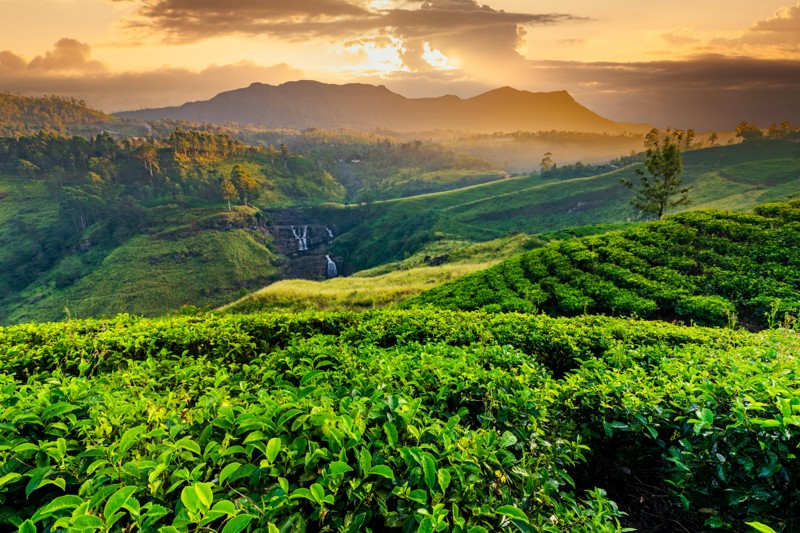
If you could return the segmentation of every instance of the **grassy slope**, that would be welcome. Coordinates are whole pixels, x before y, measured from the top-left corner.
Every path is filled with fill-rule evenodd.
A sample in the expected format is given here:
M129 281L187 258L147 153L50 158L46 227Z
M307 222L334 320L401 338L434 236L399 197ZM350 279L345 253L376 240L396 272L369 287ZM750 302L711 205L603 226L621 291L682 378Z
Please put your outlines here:
M700 211L680 214L664 220L618 232L554 243L511 259L488 270L430 290L404 305L431 305L453 309L470 309L540 311L555 315L608 314L664 319L677 319L718 326L738 319L748 327L761 328L788 313L796 314L800 309L800 254L797 247L800 237L800 199L789 203L763 204L753 214L719 211Z
M111 249L77 251L34 282L7 304L6 323L55 320L71 317L111 316L123 312L152 316L166 313L183 305L216 306L232 300L245 291L277 279L281 260L266 247L263 236L247 229L222 230L228 220L235 220L239 214L239 227L254 211L249 208L241 208L231 215L210 210L181 210L171 216L179 216L184 222L194 220L190 225L164 227L156 235L138 235ZM55 277L65 262L78 258L91 263L91 254L100 255L99 265L70 285L60 288Z
M539 242L524 235L517 235L479 244L471 244L466 241L437 241L426 246L421 252L401 261L362 271L348 278L336 278L324 281L294 280L279 281L224 307L223 310L231 312L333 310L355 310L387 307L441 284L490 267L498 262L539 244ZM426 256L441 259L445 263L434 266L424 260Z
M331 208L323 215L337 220L338 226L352 230L339 239L337 253L345 258L347 270L354 271L402 258L404 253L415 252L438 235L446 235L473 240L488 240L516 231L532 234L559 231L569 227L637 221L637 215L629 204L631 193L620 184L620 179L633 177L635 167L628 167L614 172L597 176L560 181L546 180L536 177L515 178L455 191L428 195L344 209ZM748 209L760 202L784 200L800 193L800 145L791 142L756 140L737 145L693 151L685 154L683 178L686 184L692 187L690 209Z

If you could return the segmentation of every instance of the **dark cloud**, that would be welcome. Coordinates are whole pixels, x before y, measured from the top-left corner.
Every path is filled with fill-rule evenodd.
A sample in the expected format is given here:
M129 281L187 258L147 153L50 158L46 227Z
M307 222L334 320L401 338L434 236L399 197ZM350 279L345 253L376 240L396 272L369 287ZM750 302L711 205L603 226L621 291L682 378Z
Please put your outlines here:
M658 126L692 127L696 129L733 129L742 119L764 124L783 120L800 121L800 74L800 60L768 60L714 56L704 56L682 61L668 61L625 63L586 63L553 61L530 63L529 79L539 80L539 87L545 86L549 89L568 89L580 102L594 110L616 120L648 123Z
M479 4L473 0L430 0L422 3L419 9L390 9L380 10L369 8L364 1L342 0L231 0L224 2L213 0L147 0L129 24L138 29L145 28L164 35L170 40L189 41L230 34L261 34L296 40L319 38L350 39L373 33L394 32L396 36L425 37L431 38L442 33L447 34L468 29L480 29L490 25L551 24L573 19L569 14L548 14L509 13Z

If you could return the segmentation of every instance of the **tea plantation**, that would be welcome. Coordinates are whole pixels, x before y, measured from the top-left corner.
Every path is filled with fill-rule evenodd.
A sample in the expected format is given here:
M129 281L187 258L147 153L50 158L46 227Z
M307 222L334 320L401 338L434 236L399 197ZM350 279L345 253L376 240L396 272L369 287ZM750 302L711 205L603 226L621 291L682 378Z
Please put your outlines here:
M694 211L618 232L558 242L510 259L492 268L435 288L407 302L408 306L424 304L453 309L468 310L539 312L561 316L572 316L589 313L657 319L716 326L739 324L751 329L763 329L777 318L800 310L800 199L785 203L762 204L749 213L725 211Z
M154 320L129 317L0 328L0 529L7 531L151 531L172 532L307 531L618 531L633 527L643 531L800 530L796 448L800 442L800 396L796 356L800 339L788 326L755 333L606 317L551 318L541 315L416 310L334 313L174 316Z

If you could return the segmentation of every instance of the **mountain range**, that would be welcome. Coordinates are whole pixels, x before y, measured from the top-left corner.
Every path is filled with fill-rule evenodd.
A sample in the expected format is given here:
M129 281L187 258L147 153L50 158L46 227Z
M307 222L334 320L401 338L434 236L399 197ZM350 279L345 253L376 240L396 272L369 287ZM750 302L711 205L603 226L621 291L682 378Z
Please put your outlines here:
M407 98L381 85L355 84L335 85L306 80L286 83L276 86L254 82L249 87L221 93L207 101L191 102L178 106L117 113L118 117L145 120L170 119L219 124L234 123L259 127L296 129L301 130L309 128L407 131L452 130L479 132L547 131L552 130L603 133L641 133L650 130L650 125L621 123L602 117L580 104L566 91L536 93L503 87L466 99L451 95L434 98Z

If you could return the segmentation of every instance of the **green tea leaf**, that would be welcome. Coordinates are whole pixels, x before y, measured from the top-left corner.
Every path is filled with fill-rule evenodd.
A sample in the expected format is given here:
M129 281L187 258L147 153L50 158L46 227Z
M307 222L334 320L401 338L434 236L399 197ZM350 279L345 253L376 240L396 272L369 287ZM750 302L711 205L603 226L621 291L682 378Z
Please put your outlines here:
M370 475L375 474L373 475L378 475L390 479L394 480L394 474L388 466L384 465L376 465L371 468L369 472Z
M37 533L37 528L31 520L27 520L19 526L18 533Z
M142 425L127 430L120 439L119 452L120 456L122 456L135 444L137 437L146 431L146 426Z
M244 514L236 516L227 522L222 530L222 533L238 533L244 530L252 519L252 516Z
M242 464L235 462L227 465L223 468L219 475L218 481L221 484L240 468Z
M774 529L764 524L757 522L746 522L746 524L750 526L757 531L761 533L778 533Z
M435 491L437 474L435 458L429 453L424 451L421 458L421 464L423 469L425 482L431 492Z
M361 449L359 455L359 462L361 469L362 475L368 475L372 466L372 458L371 454L366 447Z
M109 517L123 507L137 490L137 487L133 486L127 486L116 491L106 502L103 512L104 516Z
M346 463L341 461L337 461L331 463L328 467L328 472L332 475L336 475L343 474L347 472L353 471L353 468Z
M502 435L500 441L501 447L506 448L515 445L518 441L515 435L509 431L505 431Z
M203 504L205 508L209 508L213 502L213 491L211 487L211 484L198 482L194 485L199 501Z
M398 445L399 441L397 428L394 424L390 422L386 422L383 426L384 431L388 440L389 445L395 449Z
M269 440L266 451L267 458L270 463L274 463L275 460L281 449L282 443L280 438L274 437Z
M324 500L325 496L324 489L321 484L315 483L310 486L310 491L315 501L321 506Z
M496 509L496 513L501 515L506 516L512 519L519 520L527 524L529 520L526 514L520 509L514 506L509 505L505 505Z

